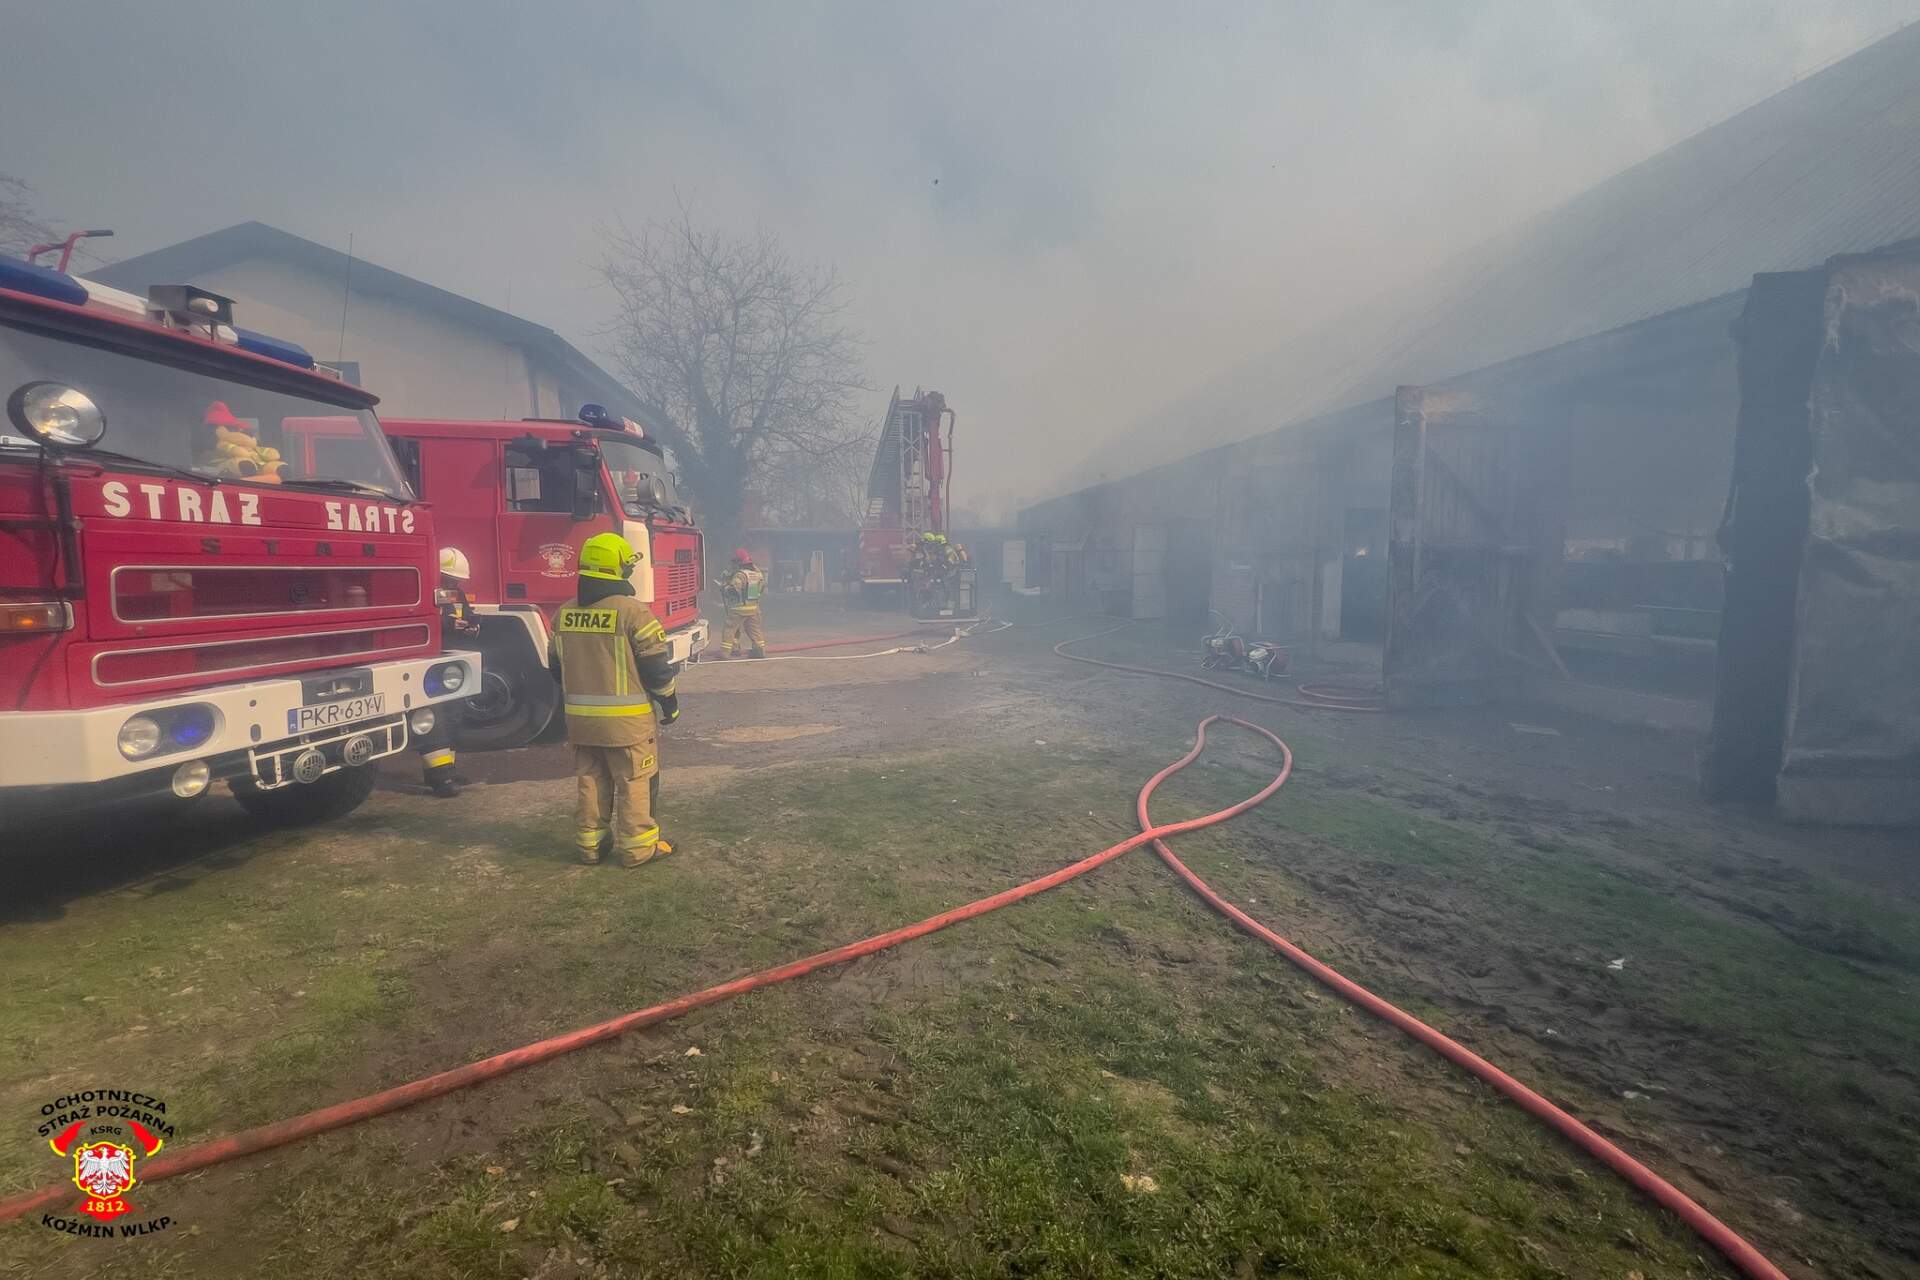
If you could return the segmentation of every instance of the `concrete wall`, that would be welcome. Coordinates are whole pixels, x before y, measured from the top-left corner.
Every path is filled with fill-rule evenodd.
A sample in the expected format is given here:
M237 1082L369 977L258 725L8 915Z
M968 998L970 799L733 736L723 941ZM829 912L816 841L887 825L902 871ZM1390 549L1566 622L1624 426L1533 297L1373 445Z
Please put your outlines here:
M358 361L361 384L381 397L380 412L392 416L515 418L530 416L569 416L594 395L536 357L530 369L528 353L486 332L457 323L433 311L378 296L354 294L349 302L342 341L340 280L288 263L265 259L245 261L202 274L193 283L234 298L240 325L301 344L321 362Z

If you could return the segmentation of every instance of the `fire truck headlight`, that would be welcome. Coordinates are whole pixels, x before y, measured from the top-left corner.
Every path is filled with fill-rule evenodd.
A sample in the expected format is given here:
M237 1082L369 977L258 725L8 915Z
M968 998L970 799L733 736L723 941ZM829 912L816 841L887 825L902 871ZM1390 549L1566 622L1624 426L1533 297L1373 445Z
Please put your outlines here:
M171 788L174 794L183 799L193 798L206 790L211 780L210 766L204 761L191 761L178 766L171 779Z
M147 715L136 715L127 720L122 726L118 735L118 747L123 756L131 760L143 758L154 753L160 744L161 736L160 725Z
M435 712L430 708L421 708L413 711L409 719L409 723L412 733L417 736L423 736L432 732L436 721Z
M89 396L75 388L57 382L39 381L21 385L8 399L8 416L23 432L45 444L71 448L85 448L97 443L104 433L106 423L103 411Z
M464 663L452 662L437 665L429 669L424 680L425 691L431 696L455 693L464 687L467 677L467 670Z

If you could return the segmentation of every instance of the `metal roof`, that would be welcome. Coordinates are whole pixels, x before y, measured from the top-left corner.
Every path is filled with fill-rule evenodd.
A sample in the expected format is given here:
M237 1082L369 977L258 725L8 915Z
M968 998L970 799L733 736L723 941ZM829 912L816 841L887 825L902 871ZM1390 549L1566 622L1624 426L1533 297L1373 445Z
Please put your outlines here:
M1247 362L1137 423L1127 441L1162 462L1174 445L1203 446L1264 434L1337 407L1389 395L1397 384L1435 382L1743 289L1757 272L1813 267L1830 257L1920 236L1920 27L1910 25L1477 248L1424 279Z
M354 294L383 297L434 312L539 355L583 381L611 409L654 429L656 423L639 396L552 329L356 257L351 262L351 286ZM89 271L88 278L142 295L150 284L190 282L198 275L249 260L291 261L320 275L345 282L349 268L347 254L263 223L251 220Z

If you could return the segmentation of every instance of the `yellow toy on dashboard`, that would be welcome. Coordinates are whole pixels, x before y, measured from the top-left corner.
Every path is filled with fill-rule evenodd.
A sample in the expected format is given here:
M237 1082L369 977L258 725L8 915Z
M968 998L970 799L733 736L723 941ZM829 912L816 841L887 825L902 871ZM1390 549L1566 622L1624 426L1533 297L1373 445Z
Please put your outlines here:
M234 415L226 402L215 401L210 404L203 420L204 431L195 461L196 467L220 476L267 484L281 483L286 465L277 449L260 444L252 425Z

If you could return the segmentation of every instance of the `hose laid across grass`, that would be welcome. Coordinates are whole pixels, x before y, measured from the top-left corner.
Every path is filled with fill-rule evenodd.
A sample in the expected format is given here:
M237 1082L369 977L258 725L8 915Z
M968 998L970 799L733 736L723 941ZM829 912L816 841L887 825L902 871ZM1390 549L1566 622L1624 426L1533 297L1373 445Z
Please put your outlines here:
M1276 736L1256 726L1243 725L1281 746L1285 762L1272 781L1248 798L1215 813L1151 829L1039 878L903 927L717 985L608 1020L365 1096L220 1138L141 1165L142 1183L166 1179L283 1145L408 1107L735 997L875 953L1028 898L1084 874L1153 839L1201 829L1243 813L1277 792L1291 772L1291 754ZM51 1207L75 1194L70 1180L0 1202L0 1224ZM1189 765L1204 749L1208 720L1202 723L1190 752L1155 775L1151 787Z
M1674 1215L1752 1280L1789 1280L1785 1273L1749 1242L1690 1197L1584 1123L1456 1041L1342 975L1229 902L1175 856L1162 837L1154 836L1150 842L1161 860L1214 909L1244 931L1266 943L1336 994L1402 1031L1496 1089ZM1268 701L1307 706L1223 686L1179 673L1104 661L1064 652L1073 639L1054 646L1056 655L1082 664L1197 683ZM1141 788L1135 813L1143 832L1156 830L1147 810L1152 794L1172 770L1164 770ZM1291 771L1292 753L1277 736L1252 723L1216 716L1200 722L1202 740L1207 724L1222 718L1269 738L1286 754L1282 778ZM1380 707L1329 703L1317 709L1371 711Z
M1790 1280L1763 1254L1702 1206L1577 1119L1455 1041L1341 975L1228 902L1172 853L1164 838L1216 825L1257 805L1277 792L1292 773L1293 758L1285 742L1263 726L1212 714L1199 723L1193 748L1150 778L1139 793L1135 810L1142 832L1047 875L912 924L383 1091L228 1136L146 1164L140 1180L150 1183L263 1151L410 1106L737 996L882 951L1041 893L1084 874L1141 845L1151 843L1163 861L1215 910L1275 949L1337 994L1402 1030L1498 1090L1674 1214L1752 1280ZM1222 720L1270 740L1282 753L1282 766L1270 783L1243 801L1197 818L1155 827L1147 806L1158 785L1196 760L1205 747L1208 726ZM1269 702L1311 707L1315 704L1252 693L1180 673L1104 661L1064 652L1067 646L1096 635L1056 644L1053 651L1063 658L1094 666L1185 681ZM0 1224L51 1207L72 1194L64 1182L0 1202ZM1372 707L1328 703L1314 709L1378 710Z

